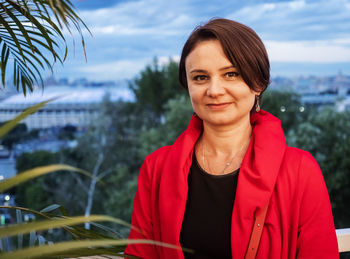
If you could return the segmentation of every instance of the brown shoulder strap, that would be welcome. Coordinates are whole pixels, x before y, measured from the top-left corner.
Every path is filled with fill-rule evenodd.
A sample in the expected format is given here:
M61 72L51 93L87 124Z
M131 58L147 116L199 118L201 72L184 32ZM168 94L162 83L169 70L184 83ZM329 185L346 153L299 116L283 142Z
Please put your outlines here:
M254 222L253 228L250 239L247 251L245 257L245 259L255 259L259 245L262 232L266 216L267 210L269 205L269 201L266 206L259 213L256 218Z

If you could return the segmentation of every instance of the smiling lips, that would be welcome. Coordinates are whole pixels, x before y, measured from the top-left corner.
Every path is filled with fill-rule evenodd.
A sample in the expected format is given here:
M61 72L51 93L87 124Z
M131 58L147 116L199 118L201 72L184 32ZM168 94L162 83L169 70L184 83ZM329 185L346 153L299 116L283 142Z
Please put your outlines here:
M222 110L228 107L231 103L232 102L225 102L227 103L211 104L207 104L207 108L208 107L212 110Z

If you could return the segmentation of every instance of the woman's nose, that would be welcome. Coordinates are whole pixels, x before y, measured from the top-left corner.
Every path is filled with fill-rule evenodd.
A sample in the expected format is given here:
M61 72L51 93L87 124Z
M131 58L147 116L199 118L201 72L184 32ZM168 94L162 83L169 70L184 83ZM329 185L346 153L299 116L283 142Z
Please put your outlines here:
M207 95L211 97L214 97L222 95L225 93L225 90L222 84L222 82L219 82L221 81L215 78L212 78L209 83L208 86L207 91Z

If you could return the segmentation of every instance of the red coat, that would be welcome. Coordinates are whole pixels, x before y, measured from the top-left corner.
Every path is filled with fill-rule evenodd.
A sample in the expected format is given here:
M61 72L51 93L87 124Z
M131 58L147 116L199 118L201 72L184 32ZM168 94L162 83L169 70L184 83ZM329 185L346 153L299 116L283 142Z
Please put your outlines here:
M279 120L265 111L261 111L252 116L251 123L253 127L252 138L245 156L241 165L232 215L231 236L232 258L237 259L244 258L253 226L255 216L270 200L257 257L273 259L284 258L306 258L331 259L339 257L337 241L329 198L326 186L318 164L308 152L295 148L287 147L282 129ZM161 148L146 157L139 174L138 188L134 201L132 220L132 225L142 230L143 234L131 229L129 239L151 239L180 246L179 240L186 203L188 188L187 179L192 160L193 151L196 141L202 132L202 122L198 117L193 116L187 129L179 137L173 145ZM182 251L158 246L141 244L143 245L128 245L124 253L152 259L158 258L167 259L184 258Z

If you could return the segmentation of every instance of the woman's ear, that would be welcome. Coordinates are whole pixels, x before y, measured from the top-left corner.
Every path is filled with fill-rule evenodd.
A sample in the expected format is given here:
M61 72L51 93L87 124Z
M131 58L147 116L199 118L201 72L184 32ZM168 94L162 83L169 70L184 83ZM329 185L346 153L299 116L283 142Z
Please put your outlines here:
M263 92L262 91L260 87L256 87L253 91L256 96L261 96L259 95Z

